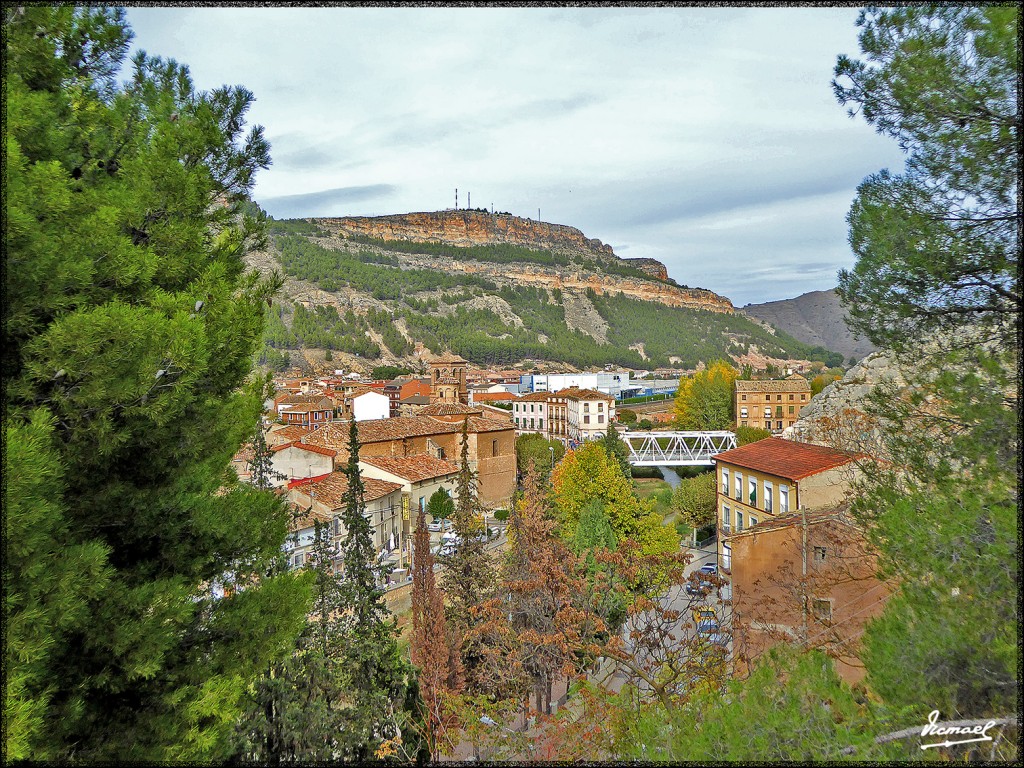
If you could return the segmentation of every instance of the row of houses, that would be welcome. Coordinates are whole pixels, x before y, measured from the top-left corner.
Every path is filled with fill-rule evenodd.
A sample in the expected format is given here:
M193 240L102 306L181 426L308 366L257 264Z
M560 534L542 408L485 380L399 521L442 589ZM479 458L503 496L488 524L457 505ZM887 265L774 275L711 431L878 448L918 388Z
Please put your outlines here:
M578 443L602 437L606 434L610 424L615 420L615 399L610 395L594 390L571 387L553 393L537 392L522 396L512 403L512 418L518 434L536 433L566 443Z

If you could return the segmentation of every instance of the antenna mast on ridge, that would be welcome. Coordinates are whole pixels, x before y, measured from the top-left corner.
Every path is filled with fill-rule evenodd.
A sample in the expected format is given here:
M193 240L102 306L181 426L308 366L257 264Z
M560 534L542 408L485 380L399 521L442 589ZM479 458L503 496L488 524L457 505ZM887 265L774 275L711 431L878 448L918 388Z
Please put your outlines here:
M455 190L455 209L458 210L458 191L456 187Z

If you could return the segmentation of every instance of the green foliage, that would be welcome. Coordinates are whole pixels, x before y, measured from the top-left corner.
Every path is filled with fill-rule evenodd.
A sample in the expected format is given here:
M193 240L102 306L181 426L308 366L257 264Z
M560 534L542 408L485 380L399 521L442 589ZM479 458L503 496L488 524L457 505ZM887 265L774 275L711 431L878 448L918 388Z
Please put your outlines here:
M4 243L7 262L4 327L6 436L22 444L4 459L8 510L5 533L5 669L14 671L5 696L5 718L16 753L43 761L217 761L227 756L230 735L249 686L262 669L291 649L309 600L302 582L288 575L267 576L286 536L287 515L277 498L228 477L229 459L252 433L261 409L259 387L247 382L263 328L265 303L280 283L244 274L243 253L264 241L264 216L246 200L256 172L270 163L261 128L244 129L252 94L239 86L196 92L186 67L138 52L125 84L116 83L131 36L121 9L31 5L5 12ZM227 599L214 599L208 585L231 578L244 587Z
M853 104L850 114L860 114L881 133L896 139L908 156L902 176L882 171L863 181L849 216L851 245L858 261L852 270L840 271L838 291L849 314L852 328L883 348L909 346L983 323L1007 345L1018 343L1021 306L1019 275L1019 71L1019 8L1008 6L915 6L896 9L869 8L858 19L863 60L838 59L833 88L840 104Z
M771 437L772 433L768 430L761 428L756 428L748 426L740 426L735 428L735 432L737 440L737 447L739 447Z
M388 311L369 308L366 317L369 326L380 334L386 347L396 356L405 356L411 354L413 350L413 344L405 338L395 326L393 317ZM381 378L391 379L397 376L410 373L409 369L392 367L399 372L393 375L376 377ZM386 370L388 366L380 366Z
M331 279L335 285L347 285L355 289L369 293L378 300L397 300L410 293L427 290L462 287L467 285L494 288L493 283L476 277L426 269L397 269L387 260L368 254L361 254L327 248L298 235L289 234L274 237L278 258L288 275L317 283Z
M330 234L324 229L308 219L286 219L278 220L268 216L268 230L271 235L298 235L306 237L326 237Z
M636 424L638 417L635 411L628 409L621 409L617 411L617 416L620 421L626 424Z
M715 472L706 472L693 478L682 479L672 494L672 509L692 528L700 528L714 523L716 518L717 489Z
M782 647L770 651L746 680L731 679L723 693L714 690L698 692L684 704L666 714L661 710L623 713L615 719L616 758L677 762L737 761L743 763L766 761L833 761L842 758L844 748L853 747L858 751L850 759L877 759L898 755L900 747L878 747L872 743L880 722L864 699L840 680L830 659L818 651L801 653Z
M632 478L633 474L631 465L629 461L629 448L623 440L619 437L618 432L614 427L609 425L605 436L600 441L609 456L617 461L624 477L628 479Z
M781 332L772 334L743 315L665 306L656 302L639 301L620 294L599 296L595 293L591 300L598 312L609 325L608 340L616 348L627 349L630 345L642 343L649 360L645 363L631 366L639 368L670 366L669 356L677 356L683 361L675 364L685 368L694 368L700 360L706 363L736 353L735 344L737 339L756 344L763 353L785 358L807 356L811 348Z
M399 377L412 375L412 371L410 369L403 367L385 365L373 368L370 375L372 379L379 380L392 380Z
M680 384L675 401L675 424L678 429L689 430L731 430L735 422L734 384L739 372L723 359L711 363L705 370L680 380Z
M448 492L443 488L439 488L429 497L426 509L426 513L432 516L434 521L450 518L454 512L455 507L454 502Z
M538 433L529 433L516 436L515 443L517 470L520 477L526 477L533 463L542 480L546 481L550 474L553 465L560 461L565 454L565 446L560 441L546 438Z

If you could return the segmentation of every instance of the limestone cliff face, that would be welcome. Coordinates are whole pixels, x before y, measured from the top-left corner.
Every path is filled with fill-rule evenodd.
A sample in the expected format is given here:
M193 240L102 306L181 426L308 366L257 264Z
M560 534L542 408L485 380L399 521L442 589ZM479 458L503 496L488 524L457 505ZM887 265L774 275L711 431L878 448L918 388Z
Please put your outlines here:
M655 259L618 259L611 247L596 239L587 238L580 230L567 226L534 221L505 214L490 214L477 211L448 210L374 217L350 217L315 219L316 223L335 236L361 235L380 239L416 242L443 242L458 246L467 246L506 243L530 247L565 249L627 263L655 278L651 280L579 270L576 266L561 270L529 263L511 264L445 260L423 255L401 255L402 266L463 272L487 277L501 283L512 282L516 284L581 293L590 288L599 295L621 293L632 298L660 303L669 306L731 313L735 310L730 300L707 290L683 288L663 281L668 279L667 268Z
M551 248L565 247L606 256L614 256L612 248L599 240L587 238L580 230L567 226L535 221L506 214L492 214L468 210L448 210L373 217L352 217L317 219L317 223L334 233L363 235L377 238L417 242L440 241L459 246L466 246L505 243L527 246Z

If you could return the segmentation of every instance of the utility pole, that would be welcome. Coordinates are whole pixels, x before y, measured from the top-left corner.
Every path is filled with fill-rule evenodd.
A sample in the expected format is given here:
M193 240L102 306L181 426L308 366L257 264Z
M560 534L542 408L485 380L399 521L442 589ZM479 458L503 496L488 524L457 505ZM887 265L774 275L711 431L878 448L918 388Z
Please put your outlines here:
M458 191L456 187L455 190L455 209L458 210Z
M807 583L807 542L808 534L807 525L806 508L801 504L802 528L802 574L801 587L802 609L802 642L806 644L808 637L808 606Z
M471 209L472 208L471 203L471 193L467 191L467 209Z

